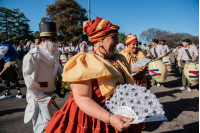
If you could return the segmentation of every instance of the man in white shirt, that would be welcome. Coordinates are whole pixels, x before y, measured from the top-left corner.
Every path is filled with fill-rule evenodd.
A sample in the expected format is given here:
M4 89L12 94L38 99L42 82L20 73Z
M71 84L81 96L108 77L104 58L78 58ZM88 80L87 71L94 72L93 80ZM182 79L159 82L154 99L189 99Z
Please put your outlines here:
M93 48L94 48L92 43L89 41L87 41L88 46L88 50L89 52L93 50Z
M162 60L162 57L166 56L165 55L165 53L162 45L158 45L158 41L159 42L157 39L153 39L152 44L154 46L150 49L150 53L151 55L154 59L155 60ZM160 86L159 82L156 82L152 77L152 84L155 85Z
M35 43L31 43L30 48L30 50L36 46L40 44L40 38L38 37L35 38Z
M182 41L184 47L179 50L178 57L178 66L179 66L182 73L182 83L183 87L179 89L182 90L183 90L187 88L187 89L190 93L192 90L190 89L191 85L191 84L186 78L184 74L184 68L186 61L190 60L195 61L196 61L196 60L198 56L198 51L196 47L197 46L191 45L190 44L190 40L188 39L184 39L183 42Z
M75 46L74 48L73 43L70 43L67 49L68 49L68 60L72 57L73 57L75 50Z
M140 45L140 48L145 51L146 50L146 46L143 44L144 45Z
M161 40L160 46L161 45L162 45L164 49L165 55L165 56L169 55L170 51L169 48L165 43L166 41L165 40Z
M24 123L28 123L32 118L33 125L33 129L34 133L41 133L45 131L45 128L48 123L53 115L51 104L55 102L52 97L56 89L55 85L56 79L57 77L61 78L62 69L61 65L59 63L59 57L58 48L59 44L57 35L56 24L55 22L43 22L39 24L40 29L41 45L37 45L25 55L23 62L23 74L25 83L27 87L27 92L26 97L28 105L27 106L25 111L24 122Z

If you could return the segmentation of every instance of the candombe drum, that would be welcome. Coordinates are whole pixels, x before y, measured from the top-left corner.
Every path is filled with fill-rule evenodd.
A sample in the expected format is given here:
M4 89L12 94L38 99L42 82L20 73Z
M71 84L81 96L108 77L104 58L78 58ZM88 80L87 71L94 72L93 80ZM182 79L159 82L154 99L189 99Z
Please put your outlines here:
M198 84L199 82L199 60L198 60L194 62L190 60L191 61L186 61L184 68L184 74L185 76L191 84Z
M162 60L166 67L168 72L170 72L172 69L172 64L171 60L169 56L166 56L162 58Z
M162 82L162 81L166 80L167 76L167 70L165 64L160 60L153 60L149 62L148 66L149 70L149 73L153 79L154 79L158 82Z
M67 56L65 54L61 54L60 57L60 63L62 64L63 68L64 66L67 61Z

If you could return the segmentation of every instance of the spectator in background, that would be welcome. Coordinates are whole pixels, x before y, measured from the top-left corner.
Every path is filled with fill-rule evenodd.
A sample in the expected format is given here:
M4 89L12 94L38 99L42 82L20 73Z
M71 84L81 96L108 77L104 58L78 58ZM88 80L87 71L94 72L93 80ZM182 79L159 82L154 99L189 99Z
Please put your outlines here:
M141 42L138 42L138 48L141 48Z
M22 60L23 58L23 50L22 43L19 43L19 46L17 47L17 51L19 58L17 59Z
M24 43L22 44L23 48L22 46L23 50L23 58L28 52L28 48L26 44Z
M78 46L79 44L78 49L78 53L85 52L89 52L87 42L85 42L89 39L88 38L86 35L80 34L79 37Z
M70 43L67 49L68 51L68 60L72 57L73 57L75 49L75 46L74 48L73 43Z
M31 46L32 42L33 41L29 40L26 45L27 47L28 52L29 51Z
M144 52L146 49L145 45L141 45L141 41L140 43L140 47ZM139 42L138 41L138 43L139 43Z
M35 46L40 44L40 37L36 37L35 39L35 43L34 44L32 43L30 47L30 50L35 47Z
M59 50L61 54L66 54L64 55L68 56L68 45L67 47L66 42L63 42L60 48L59 49Z
M93 47L94 48L92 43L89 41L87 41L88 46L88 50L89 52L92 51Z

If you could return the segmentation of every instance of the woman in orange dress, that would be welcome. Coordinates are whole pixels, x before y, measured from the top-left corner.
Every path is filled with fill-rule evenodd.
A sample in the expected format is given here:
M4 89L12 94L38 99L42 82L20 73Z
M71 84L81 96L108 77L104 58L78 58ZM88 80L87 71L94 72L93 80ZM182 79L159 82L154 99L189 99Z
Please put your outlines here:
M111 97L115 92L116 85L125 83L134 84L134 80L132 78L130 74L130 68L125 58L120 54L115 54L115 48L118 43L118 32L119 26L111 24L110 22L105 20L101 18L97 18L89 22L88 22L84 28L84 32L88 35L90 40L95 46L93 52L89 53L80 53L72 57L65 65L62 77L63 77L63 81L70 82L72 92L70 97L65 104L52 118L48 124L46 128L46 133L116 133L120 132L129 133L141 133L142 125L141 127L129 128L131 126L126 122L130 122L134 119L125 117L118 115L113 115L111 114L103 108L105 100Z
M120 52L120 54L124 55L127 60L128 63L130 67L135 63L140 60L146 58L145 53L143 53L142 49L138 48L138 41L136 35L132 35L130 32L129 34L125 40L126 45L128 48L123 50L123 51ZM131 73L138 73L132 78L134 79L136 84L142 86L147 87L145 88L150 89L151 85L150 79L146 77L146 64L145 66L141 66L136 68L132 68L131 71Z

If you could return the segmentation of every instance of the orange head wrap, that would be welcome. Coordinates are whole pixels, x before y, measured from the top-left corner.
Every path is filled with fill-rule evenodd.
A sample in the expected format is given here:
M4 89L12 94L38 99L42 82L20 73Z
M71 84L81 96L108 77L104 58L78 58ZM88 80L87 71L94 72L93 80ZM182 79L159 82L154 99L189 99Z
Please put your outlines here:
M138 42L137 38L135 34L132 35L130 32L125 40L125 43L127 47L128 45L133 43L136 42L137 43Z
M90 41L94 44L101 40L102 39L106 38L106 37L114 34L118 34L119 27L118 25L114 25L109 22L108 20L103 20L105 19L101 18L96 17L96 19L86 23L86 24L83 30L87 35L88 36Z

